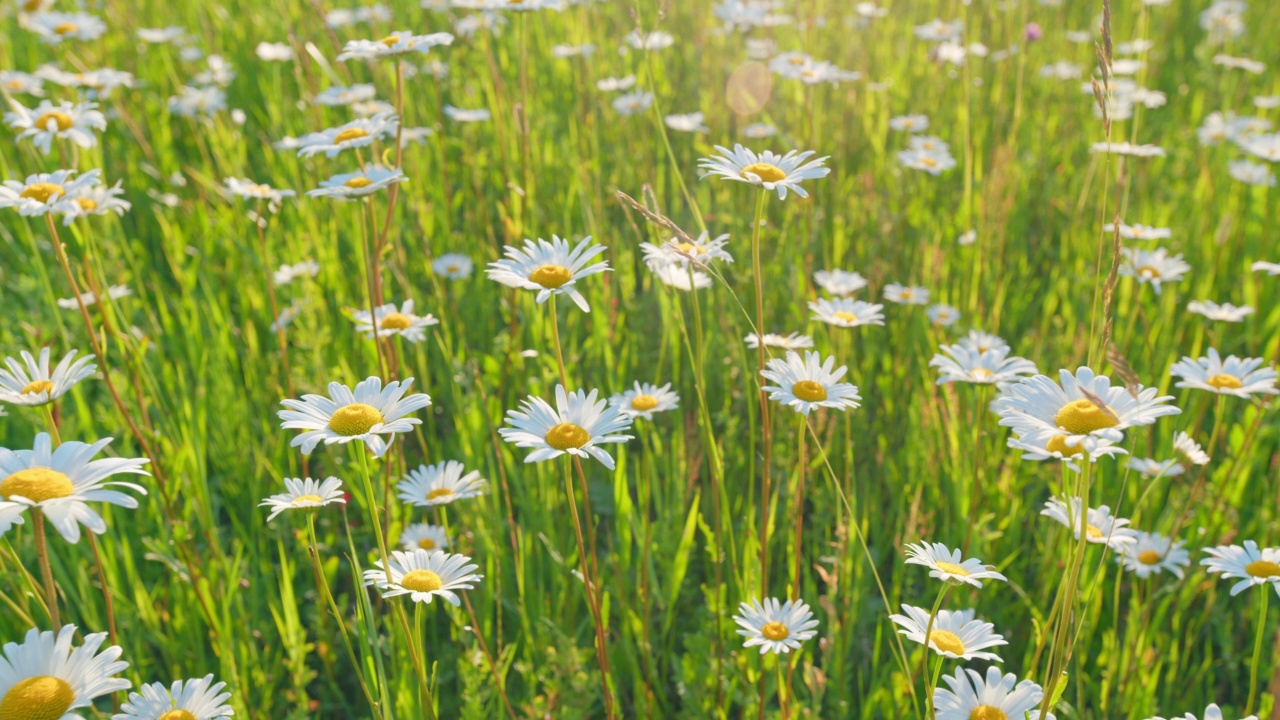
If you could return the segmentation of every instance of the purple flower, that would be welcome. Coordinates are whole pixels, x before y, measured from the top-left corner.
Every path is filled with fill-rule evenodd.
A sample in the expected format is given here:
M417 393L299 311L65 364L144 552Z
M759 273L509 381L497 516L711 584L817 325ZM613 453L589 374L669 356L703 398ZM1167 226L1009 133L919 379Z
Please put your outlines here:
M1031 42L1040 40L1043 36L1043 29L1035 22L1030 22L1025 26L1024 36L1026 41Z

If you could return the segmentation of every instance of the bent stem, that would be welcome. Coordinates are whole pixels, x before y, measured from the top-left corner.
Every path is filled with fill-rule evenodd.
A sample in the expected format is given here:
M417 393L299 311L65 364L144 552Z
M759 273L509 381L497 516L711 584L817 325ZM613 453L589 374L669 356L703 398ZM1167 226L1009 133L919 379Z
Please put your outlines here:
M308 553L318 585L318 589L334 618L357 680L366 699L372 709L377 713L379 706L373 696L361 671L361 664L355 652L343 617L333 598L324 572L318 557L318 545L314 524L314 512L308 514Z

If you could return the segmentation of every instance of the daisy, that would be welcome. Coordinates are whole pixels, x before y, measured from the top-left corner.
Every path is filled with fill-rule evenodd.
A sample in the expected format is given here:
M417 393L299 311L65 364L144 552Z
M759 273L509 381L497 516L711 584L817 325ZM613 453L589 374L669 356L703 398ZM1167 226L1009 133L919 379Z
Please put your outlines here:
M980 354L1003 348L1009 349L1008 343L997 335L978 330L972 330L958 342L959 346L972 352Z
M1011 349L1007 346L998 346L984 352L962 344L956 345L943 345L939 348L947 355L935 354L928 365L939 370L940 376L936 381L939 385L954 382L965 382L979 384L994 384L1003 386L1038 372L1035 363L1025 358L1009 355Z
M403 302L398 309L394 303L385 304L377 307L371 311L363 310L356 311L352 317L356 324L356 332L364 333L367 338L399 336L412 343L418 343L426 338L425 328L438 324L439 320L429 313L422 316L414 315L414 300L408 299Z
M28 350L20 352L21 362L12 357L5 357L6 369L0 368L0 400L13 404L30 406L43 405L61 397L77 383L93 375L97 368L92 354L75 359L77 351L73 349L50 371L51 348L46 347L41 349L38 360Z
M1161 461L1148 458L1134 458L1128 460L1127 467L1138 472L1148 478L1177 476L1185 473L1185 468L1175 459Z
M1167 570L1179 579L1184 577L1184 568L1190 564L1189 554L1181 541L1175 541L1158 533L1149 533L1138 530L1135 542L1121 547L1116 558L1117 562L1143 579Z
M793 332L787 335L768 333L764 336L764 346L792 350L813 347L814 343L812 337ZM758 348L760 341L756 333L751 333L745 337L744 341L748 347L754 349Z
M844 365L834 370L835 358L830 356L823 362L818 352L806 351L803 361L799 354L789 350L785 359L771 359L761 374L763 378L777 384L763 386L770 398L807 416L815 406L842 410L859 408L860 398L857 387L849 383L838 382L848 370Z
M82 187L65 207L63 224L69 226L78 218L93 215L99 216L114 213L121 217L131 207L131 203L119 197L124 191L119 180L114 186L95 184Z
M668 48L674 44L674 37L669 33L661 31L655 31L644 33L637 29L630 32L624 39L626 43L637 49L654 51Z
M470 276L473 270L473 262L468 256L460 254L444 254L433 260L432 265L433 272L446 278L453 280L465 279Z
M41 173L28 176L24 182L6 180L0 188L0 208L12 207L17 209L20 216L40 216L51 212L62 213L75 212L74 199L86 188L98 184L101 171L94 169L77 176L75 170L59 170L53 173Z
M1223 715L1218 705L1210 703L1204 711L1203 720L1223 720ZM1196 720L1196 717L1191 713L1187 713L1183 716L1175 716L1170 720ZM1258 720L1257 715L1251 715L1241 720ZM1153 717L1146 720L1166 720L1161 717Z
M204 678L174 681L169 688L159 682L141 686L141 693L130 693L128 701L120 706L122 712L112 716L112 720L211 720L234 715L233 709L224 703L231 697L231 693L221 692L226 685L222 682L214 683L214 675L208 674Z
M292 265L283 264L273 274L273 281L275 285L280 286L286 285L299 278L314 278L320 271L320 264L312 259L308 259Z
M1171 376L1184 378L1175 386L1206 390L1216 393L1248 398L1255 393L1268 394L1280 394L1276 387L1277 371L1269 367L1261 368L1265 360L1261 358L1239 358L1233 355L1223 362L1215 348L1208 348L1208 357L1196 359L1185 357L1172 365L1170 372Z
M645 110L651 106L654 98L653 94L645 91L636 91L617 96L611 102L611 106L619 113L624 116L634 115Z
M930 291L924 287L916 286L904 286L897 283L891 283L885 287L883 292L885 299L895 303L913 305L924 305L928 303L930 298Z
M1182 258L1181 254L1170 256L1164 248L1158 248L1149 251L1125 247L1121 249L1123 260L1118 270L1119 275L1138 279L1139 283L1150 284L1157 295L1161 292L1162 283L1179 281L1191 268Z
M1235 160L1228 163L1228 170L1231 177L1236 180L1249 185L1271 187L1276 186L1276 176L1267 165L1247 160Z
M849 295L867 286L867 281L861 274L840 269L833 270L819 270L814 273L815 283L832 295L843 296Z
M294 197L295 191L286 189L275 189L265 184L257 183L249 179L227 178L223 181L231 194L245 199L266 200L275 203L279 203L286 197Z
M1160 417L1181 413L1180 408L1166 404L1173 396L1156 396L1158 389L1138 387L1136 398L1123 386L1111 386L1108 376L1097 376L1088 367L1081 367L1074 373L1060 369L1060 385L1044 375L1037 375L1010 386L1007 393L995 403L1001 426L1012 427L1020 435L1038 431L1057 431L1067 436L1064 440L1068 446L1075 447L1081 438L1120 440L1124 429L1152 424ZM1085 392L1098 399L1103 405L1097 405Z
M314 510L334 502L346 504L345 494L342 488L342 481L330 475L323 482L312 479L284 478L287 492L270 496L260 503L258 507L269 507L273 510L267 518L268 522L284 511L294 509Z
M1084 436L1071 436L1065 433L1054 431L1038 431L1010 437L1007 442L1008 447L1023 451L1022 459L1038 462L1051 459L1059 460L1074 472L1081 472L1076 460L1085 457L1092 463L1103 457L1112 457L1118 454L1126 454L1125 450L1115 444L1115 441L1107 438L1088 438Z
M963 560L960 550L950 550L945 544L920 542L920 544L908 544L906 564L922 565L930 569L929 575L944 582L955 585L968 584L981 588L983 579L1006 581L1004 576L975 558Z
M56 303L60 308L74 310L78 309L81 302L86 306L92 306L97 304L99 297L92 290L82 293L78 297L56 299ZM107 288L107 299L116 300L131 295L132 291L124 285L112 285Z
M425 523L418 523L407 526L403 531L400 537L400 543L406 552L411 552L418 549L429 551L438 551L449 547L448 535L443 527Z
M554 294L567 294L584 313L590 310L586 300L576 288L577 280L609 270L607 261L587 264L606 249L601 245L589 246L592 239L589 235L571 249L568 241L553 235L552 241L526 239L523 249L507 246L504 250L505 257L488 264L487 277L507 286L538 291L536 300L540 305Z
M469 123L486 122L491 119L491 114L489 110L485 109L464 109L455 107L450 105L446 105L443 110L444 114L451 120L456 122Z
M1207 567L1210 572L1220 574L1227 578L1241 578L1231 589L1230 593L1233 597L1251 586L1270 584L1280 595L1280 548L1267 548L1259 549L1257 543L1252 540L1245 540L1243 547L1238 545L1220 546L1203 549L1210 557L1201 560L1200 564Z
M743 129L744 136L751 139L762 139L771 137L777 134L777 130L775 126L765 123L754 123L747 126Z
M1251 270L1254 272L1265 272L1270 276L1275 276L1280 275L1280 263L1276 263L1264 261L1254 261L1251 266Z
M145 459L107 458L91 460L113 440L108 437L91 444L74 441L63 442L54 450L48 433L38 433L31 450L11 450L0 447L0 500L39 509L61 535L70 543L77 543L80 538L80 523L99 536L106 532L106 524L100 515L86 503L103 502L131 509L138 507L137 499L111 488L120 487L146 495L146 490L139 485L121 481L104 482L108 477L119 474L149 475L143 468L149 461ZM7 529L8 523L0 517L0 532Z
M323 151L328 158L334 157L344 150L369 146L377 140L394 136L399 124L398 116L393 113L379 113L369 118L362 118L340 126L309 134L300 139L301 145L298 150L298 157L309 157Z
M268 62L288 62L295 60L295 54L294 50L290 45L283 43L261 42L255 48L255 55L261 60Z
M1207 465L1211 459L1209 455L1203 451L1200 445L1188 434L1180 431L1174 436L1173 447L1176 452L1188 462L1193 465L1200 466Z
M660 386L636 381L633 388L612 396L608 404L634 419L653 420L653 414L678 408L679 395L671 390L671 383Z
M392 58L414 53L427 54L433 47L451 45L454 39L452 34L444 32L422 35L415 35L408 31L398 31L378 40L352 40L347 42L337 59L342 62L351 59L370 60Z
M410 552L391 551L390 571L385 570L381 559L374 562L376 568L364 571L365 586L375 586L381 591L384 599L408 594L413 602L431 603L435 597L439 597L458 607L461 603L456 591L472 589L484 576L473 573L479 566L470 563L472 558L459 554L449 554L442 551L431 551L416 549Z
M171 96L168 101L168 108L172 114L184 117L194 117L204 114L210 115L226 109L226 92L217 86L200 87L182 86L177 96Z
M957 162L946 148L932 151L912 148L904 150L898 152L898 159L900 164L907 169L920 170L935 176L956 167Z
M77 630L75 625L64 625L57 632L28 630L22 643L6 643L0 653L0 711L6 719L10 717L25 720L79 718L78 709L92 709L94 699L132 687L128 679L112 677L126 669L129 664L119 659L124 650L117 645L98 652L108 638L108 633L87 634L81 646L72 648Z
M431 465L421 465L415 470L410 471L397 485L398 496L403 502L421 507L426 507L449 504L455 501L477 497L483 493L487 483L478 470L465 473L465 466L460 461L450 460Z
M672 264L651 268L654 275L665 285L687 293L695 289L705 289L711 287L713 283L711 276L704 272Z
M328 387L329 397L313 394L304 395L301 400L287 399L280 402L287 409L278 412L282 429L301 429L306 431L291 440L291 447L300 446L304 455L309 455L322 440L326 445L362 441L377 458L385 453L396 433L406 433L422 421L406 415L431 405L431 398L422 392L406 396L413 383L413 378L388 383L384 389L381 378L370 377L356 385L354 391L339 382L331 382Z
M67 40L95 40L106 32L107 26L99 17L85 13L41 12L28 17L26 27L37 34L49 45L58 45Z
M526 463L538 462L554 458L566 453L584 458L593 457L610 469L614 469L614 459L597 445L611 443L622 443L633 438L629 435L613 434L626 431L631 425L632 417L617 408L610 408L606 401L597 401L598 391L593 390L588 394L581 390L568 394L562 385L556 385L556 407L533 395L521 402L520 409L507 411L507 423L513 427L498 430L505 440L519 447L537 448L525 458Z
M1168 239L1172 237L1172 231L1168 228L1154 227L1138 224L1130 225L1120 222L1118 232L1122 238L1133 240L1149 240ZM1106 233L1117 233L1117 224L1108 222L1103 228Z
M909 115L895 116L889 120L889 126L891 130L898 131L903 131L911 133L918 133L927 130L929 126L929 121L928 116L920 114L907 114Z
M1137 157L1165 157L1165 151L1160 147L1148 144L1142 145L1132 144L1126 141L1119 143L1109 143L1104 141L1095 143L1091 147L1091 152Z
M701 112L695 112L687 114L672 114L664 116L664 123L674 130L682 132L699 133L707 133L711 130L704 124L705 115Z
M883 305L870 303L845 297L831 299L820 298L807 304L812 313L811 319L836 326L849 328L864 325L884 325Z
M958 321L961 315L960 311L952 306L940 303L930 306L926 311L926 313L932 323L941 326L949 326Z
M636 75L628 75L620 78L609 77L597 81L596 85L599 90L605 92L616 92L628 90L635 86L636 80Z
M1249 306L1236 306L1230 303L1219 304L1211 301L1190 301L1187 306L1188 311L1202 315L1212 320L1231 322L1241 322L1245 317L1254 313L1254 308Z
M818 623L808 605L800 599L781 601L775 598L767 598L762 602L753 598L750 603L740 603L738 614L733 617L739 628L736 633L746 638L744 648L759 646L761 655L771 652L775 654L788 654L792 650L799 650L802 643L816 636Z
M371 84L355 84L351 86L330 86L315 96L312 102L317 105L334 106L346 106L365 101L373 100L376 94L375 86Z
M93 130L102 131L106 129L106 118L97 108L97 103L79 103L61 102L56 105L45 99L34 109L29 109L15 102L11 105L15 110L5 114L5 121L12 129L21 131L16 137L17 142L29 138L33 145L45 155L49 155L54 138L66 140L81 148L92 148L97 141Z
M769 150L759 154L738 144L731 150L721 146L714 146L721 156L700 159L698 164L703 170L702 179L713 175L726 179L749 183L761 187L767 191L776 191L780 199L785 200L789 190L806 199L809 195L801 186L801 181L822 178L829 174L831 168L823 167L826 157L809 160L815 153L811 151L790 151L784 155L778 155Z
M1127 527L1129 520L1112 516L1108 506L1103 505L1096 508L1087 508L1085 522L1085 540L1090 543L1108 545L1112 550L1119 551L1122 547L1137 542L1137 531ZM1071 529L1074 537L1078 540L1082 500L1078 497L1070 497L1070 505L1057 497L1049 499L1040 514L1050 518Z
M1030 680L1018 681L1015 675L1011 673L1002 675L999 668L992 666L987 669L985 680L976 670L957 667L953 675L945 675L941 677L950 689L936 688L932 699L936 720L994 720L1001 717L1010 720L1021 720L1028 717L1037 720L1039 716L1038 707L1044 698L1043 688Z
M274 334L278 333L292 324L292 323L301 312L302 308L301 303L295 300L289 307L284 308L270 326L270 331Z
M330 197L340 200L346 200L370 195L393 184L408 182L400 168L394 170L375 164L363 170L354 172L335 175L320 183L320 187L307 192L308 197Z
M889 618L902 629L898 631L911 641L926 645L939 655L953 659L1002 661L999 656L984 649L1008 644L1002 635L993 632L994 624L977 620L973 610L938 610L930 629L930 611L902 603L903 614L893 614ZM926 644L926 630L929 634Z
M730 234L722 234L713 239L709 239L709 232L703 231L696 240L689 242L679 242L674 238L659 246L648 243L640 243L647 266L654 270L667 265L687 266L691 261L701 265L708 265L715 260L723 260L729 263L733 263L733 257L725 248L729 241Z
M0 72L0 86L11 94L27 94L39 97L44 96L43 79L30 73L18 71L7 70Z

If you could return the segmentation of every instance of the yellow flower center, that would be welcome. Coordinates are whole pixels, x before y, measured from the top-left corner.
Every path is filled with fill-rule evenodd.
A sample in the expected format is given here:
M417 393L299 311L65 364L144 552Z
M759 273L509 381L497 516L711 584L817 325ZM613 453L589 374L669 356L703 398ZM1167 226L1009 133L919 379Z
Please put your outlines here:
M794 56L789 59L789 63L793 65L800 65L804 64L805 60L804 56Z
M452 274L458 272L460 268L455 265L446 266L446 272Z
M751 174L758 176L763 182L776 182L787 178L786 173L775 165L768 163L758 162L747 166L740 172L744 178Z
M927 165L925 166L933 167L937 165L937 161L933 158L929 156L923 156L921 159L922 164Z
M384 422L383 416L379 410L369 405L361 403L354 403L340 408L333 413L329 422L329 428L340 435L347 436L361 435L368 432L373 426Z
M1251 576L1259 578L1269 578L1280 577L1280 564L1264 560L1259 560L1248 564L1245 569Z
M826 388L814 381L808 380L801 380L793 385L792 390L792 394L799 399L808 402L818 402L826 400L828 396Z
M1086 398L1080 398L1067 404L1055 415L1055 421L1057 425L1073 434L1082 435L1098 430L1118 426L1118 421L1102 409Z
M1056 435L1047 442L1046 447L1047 451L1060 453L1063 457L1068 457L1083 454L1084 449L1082 443L1072 447L1066 445L1065 436L1061 435Z
M580 426L570 423L561 423L551 428L545 436L545 440L552 448L563 451L579 448L586 444L590 439L587 431Z
M1153 550L1147 550L1139 553L1137 559L1142 563L1146 565L1154 565L1159 563L1162 559L1161 554Z
M417 592L430 592L440 590L443 585L442 580L438 574L429 570L414 570L405 574L400 583L404 588Z
M48 203L50 199L59 197L65 194L65 190L62 186L51 183L34 183L27 186L20 192L19 197L33 199L43 203Z
M66 22L58 25L53 28L53 32L58 35L65 35L71 33L76 32L78 28L76 24L71 22Z
M67 682L60 678L52 676L32 676L13 685L0 701L0 720L59 720L67 711L75 700L75 692Z
M1238 389L1242 387L1241 381L1237 377L1223 373L1212 376L1206 380L1206 384L1219 389Z
M631 407L636 410L643 411L651 410L658 406L658 401L654 396L645 394L636 396L631 403Z
M359 176L350 179L344 183L347 188L359 189L367 187L374 183L368 177Z
M972 710L968 716L968 720L1008 720L1007 716L1003 711L996 707L988 705L979 705Z
M435 541L429 537L425 537L417 542L419 548L426 550L430 550L435 549L436 545Z
M30 12L34 12L40 8L42 4L43 0L27 0L23 6L23 10Z
M368 133L363 128L353 127L341 131L334 137L333 142L335 144L358 139L368 137Z
M397 36L391 35L393 36L387 36L380 40L381 43L388 47L395 46L401 39Z
M412 321L408 316L401 313L391 313L386 316L380 321L379 326L381 329L392 330L403 330L411 327Z
M686 254L693 255L698 255L705 254L706 250L699 246L693 243L689 243L680 243L677 245L678 249Z
M22 388L20 394L26 395L31 394L36 394L44 392L52 392L54 389L54 384L49 380L40 379L31 382Z
M12 79L5 84L10 89L15 90L19 90L24 86L22 81L17 79Z
M1140 278L1154 279L1158 279L1162 276L1159 270L1152 266L1146 265L1136 268L1136 273Z
M433 500L451 495L455 492L449 488L436 488L429 491L425 497L429 500Z
M964 577L968 577L970 573L965 568L958 564L942 561L938 561L936 564L938 568L947 573Z
M962 656L965 652L965 648L964 644L958 636L950 631L942 630L934 630L929 634L930 641L938 650Z
M82 211L87 212L91 212L95 210L99 207L97 202L90 198L76 198L75 201Z
M35 467L20 470L0 480L0 497L20 496L39 503L49 500L70 497L74 492L74 485L67 475L49 468ZM7 720L1 713L0 720Z
M196 716L184 709L172 709L160 715L157 720L197 720Z
M304 503L324 503L323 498L315 494L305 494L299 496L293 500L293 504L297 505L301 505Z
M43 129L47 129L48 125L51 121L56 123L58 130L63 131L70 129L74 124L72 118L66 113L55 111L50 111L38 117L35 122L36 127Z
M1104 536L1103 532L1097 527L1091 524L1086 524L1086 534L1089 539L1098 540L1102 539Z
M787 638L790 633L787 627L782 623L775 621L771 621L762 626L761 633L765 638L771 641L781 641Z
M976 380L984 380L990 378L993 374L989 369L979 367L972 370L970 372L971 377Z
M529 280L545 288L552 289L562 287L572 279L572 273L570 269L564 266L548 264L538 268L529 275Z
M858 318L854 313L846 311L838 311L834 313L834 317L844 322L852 324L857 322Z

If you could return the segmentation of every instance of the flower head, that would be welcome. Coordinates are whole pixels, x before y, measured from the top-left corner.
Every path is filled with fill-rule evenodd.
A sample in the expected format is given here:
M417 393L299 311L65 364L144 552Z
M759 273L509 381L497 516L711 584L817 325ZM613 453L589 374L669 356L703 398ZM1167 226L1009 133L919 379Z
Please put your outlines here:
M739 628L736 633L746 638L744 647L760 646L760 653L786 654L800 648L801 644L815 636L818 623L808 605L801 600L780 601L775 598L766 598L763 602L753 599L748 603L740 603L738 614L733 617Z
M17 140L31 139L33 145L45 155L50 154L53 139L65 140L83 148L92 148L97 141L93 130L101 131L106 129L106 117L97 110L97 103L78 103L62 102L55 104L45 100L32 110L13 102L14 111L5 114L5 122L13 129L22 131L17 135Z
M270 496L260 503L259 507L270 507L272 511L267 518L268 522L286 510L299 509L311 511L332 503L346 503L341 480L331 475L322 482L309 478L284 478L287 492Z
M127 689L132 685L128 679L113 677L127 668L129 663L118 660L124 651L118 646L111 646L99 652L109 635L105 632L85 635L83 643L73 649L77 628L73 625L63 625L57 632L29 630L21 643L6 643L0 651L0 717L22 720L58 720L82 717L76 710L91 709L95 698Z
M214 675L210 674L202 678L175 681L168 687L158 682L141 686L141 693L130 692L128 701L120 706L122 712L113 716L112 720L211 720L235 715L233 709L225 703L231 697L231 693L221 691L227 686L222 682L214 683Z
M5 358L6 369L0 368L0 400L13 404L30 406L43 405L61 397L77 383L93 375L98 370L91 354L76 359L77 351L73 349L50 371L51 348L46 347L41 349L38 360L28 351L21 351L21 362L12 357Z
M633 388L612 396L609 401L610 406L617 408L624 414L636 419L652 420L655 413L664 412L678 408L679 395L671 390L671 382L661 386L636 381Z
M835 369L835 359L832 355L823 361L819 352L807 351L803 359L795 352L789 351L784 359L771 359L761 374L765 379L775 384L763 387L771 399L794 408L797 412L807 416L813 408L821 407L838 409L842 411L859 407L860 398L857 387L849 383L839 382L848 370L844 365Z
M429 313L421 316L414 314L414 301L408 298L398 307L392 302L374 308L371 312L367 310L358 310L353 315L357 332L363 333L369 338L399 336L412 343L418 343L426 338L425 329L438 324L439 320Z
M974 557L964 560L960 551L949 549L945 544L922 542L918 544L908 544L906 563L925 566L930 569L929 576L955 585L966 584L981 588L983 579L1006 581L1004 576Z
M1269 367L1261 368L1265 360L1261 358L1239 358L1233 355L1223 361L1215 348L1208 348L1208 357L1196 359L1187 356L1172 365L1170 375L1183 378L1175 387L1200 389L1216 393L1246 398L1256 393L1265 394L1280 394L1275 382L1280 373Z
M1210 556L1201 560L1200 564L1206 567L1209 572L1219 574L1226 578L1241 579L1231 589L1230 594L1234 596L1253 586L1260 585L1270 585L1280 595L1280 548L1259 548L1254 540L1245 540L1243 546L1234 545L1205 548L1204 552Z
M905 614L891 614L890 619L901 628L899 632L912 641L926 645L939 655L953 659L1001 661L1001 657L985 649L1008 644L1003 636L994 632L994 624L977 620L973 610L939 610L930 627L930 611L903 603L902 608Z
M538 397L531 396L522 402L520 409L507 411L507 423L513 426L501 428L499 432L505 440L519 447L537 448L526 457L525 463L538 462L554 458L566 453L585 458L593 457L610 469L614 469L614 459L598 445L625 442L633 436L616 434L628 430L632 422L631 416L601 400L597 402L597 391L592 390L589 394L581 390L569 393L560 385L556 385L555 407Z
M552 241L527 239L523 248L505 247L505 257L489 264L487 273L490 278L506 286L538 291L537 302L543 303L554 294L566 294L585 312L589 312L589 306L576 286L577 280L610 270L607 261L590 262L606 249L601 245L591 245L592 238L588 236L571 249L568 241L553 235Z
M721 155L701 159L698 166L704 170L702 177L717 176L723 179L749 183L770 191L776 191L780 199L785 199L789 190L804 198L809 196L800 184L805 180L822 178L829 174L831 168L823 167L826 157L809 160L815 153L811 151L800 152L793 150L781 156L769 151L759 154L738 144L731 150L717 145L716 149Z
M480 496L484 491L487 483L478 470L467 472L463 463L451 459L432 465L420 465L417 469L409 471L407 475L397 486L399 500L420 507L426 507L449 504L457 500L467 499Z
M301 429L306 431L293 439L290 446L301 446L303 453L309 455L322 440L327 445L336 443L345 444L356 440L364 443L374 455L379 457L385 453L395 434L408 432L422 421L407 415L432 404L430 397L422 393L407 394L413 384L413 378L388 383L384 389L381 378L370 377L356 385L354 390L338 382L329 383L329 397L312 394L304 395L301 400L287 399L280 402L286 409L278 412L282 429Z
M409 552L392 551L389 572L384 567L382 560L375 561L375 568L364 572L365 586L375 586L382 591L382 597L386 599L408 594L413 602L430 603L437 596L456 606L462 605L456 591L472 589L484 576L473 573L479 566L471 564L471 558L460 554L449 554L439 550L430 551L418 548Z

